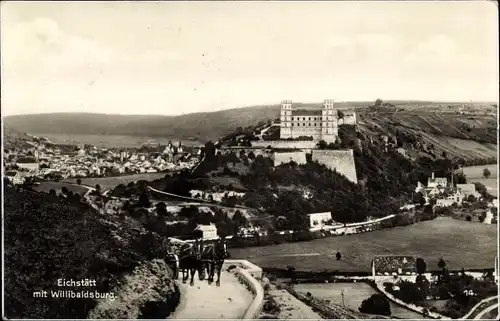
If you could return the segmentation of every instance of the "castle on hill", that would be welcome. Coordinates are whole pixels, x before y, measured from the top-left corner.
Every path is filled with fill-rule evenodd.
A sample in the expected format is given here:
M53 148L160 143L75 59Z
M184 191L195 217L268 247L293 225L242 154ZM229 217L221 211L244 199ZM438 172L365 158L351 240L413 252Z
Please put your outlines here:
M324 140L326 142L335 142L338 136L338 129L339 125L354 125L357 123L356 112L341 110L334 108L334 100L324 100L323 105L319 108L312 108L308 106L304 106L299 108L293 108L291 100L286 100L281 103L280 124L280 139L287 139L305 137L312 137L314 141Z

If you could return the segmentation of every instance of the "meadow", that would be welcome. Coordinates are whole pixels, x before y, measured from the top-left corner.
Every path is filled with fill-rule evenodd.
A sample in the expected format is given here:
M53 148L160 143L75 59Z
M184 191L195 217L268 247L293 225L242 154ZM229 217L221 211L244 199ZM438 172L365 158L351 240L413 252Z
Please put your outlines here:
M100 185L102 190L106 190L111 189L121 184L127 185L128 183L137 181L141 180L150 181L165 177L166 173L162 172L157 172L153 173L145 173L128 175L112 177L85 178L81 179L83 184L95 187L96 183ZM64 182L76 183L77 179L76 178L67 180Z
M484 165L465 167L464 166L463 171L466 176L469 183L473 183L477 182L482 184L486 186L489 192L494 196L498 197L498 164L494 164L492 165ZM483 172L486 167L490 171L491 175L488 179L484 177Z
M284 268L288 265L293 265L298 271L343 271L370 272L373 255L413 255L421 257L426 261L429 270L436 270L439 258L443 257L450 269L456 269L493 268L495 257L497 253L497 226L472 222L466 222L446 217L439 217L433 220L421 222L411 225L358 234L324 238L306 242L286 243L261 247L235 248L230 250L231 258L238 259L246 259L262 267L279 268ZM338 250L342 254L342 258L339 262L334 256Z
M87 192L87 188L86 188L82 186L78 186L62 182L58 182L48 181L46 182L41 182L40 185L34 187L34 190L41 192L49 193L51 189L55 190L57 194L61 193L62 188L65 187L71 192L80 194L82 196Z
M362 301L370 297L371 295L380 293L368 284L363 282L351 283L344 283L339 282L335 283L323 283L319 284L311 283L293 285L296 291L303 294L310 292L314 298L327 300L335 304L340 305L346 304L344 306L357 312L361 305ZM422 315L390 301L391 312L391 316L406 319L420 319ZM342 293L344 297L342 300Z

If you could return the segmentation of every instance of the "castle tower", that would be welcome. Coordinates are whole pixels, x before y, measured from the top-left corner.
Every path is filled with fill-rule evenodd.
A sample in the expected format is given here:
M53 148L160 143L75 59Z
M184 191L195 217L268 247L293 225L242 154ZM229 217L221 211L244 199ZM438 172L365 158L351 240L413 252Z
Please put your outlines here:
M323 104L322 111L322 126L321 139L327 142L335 142L338 135L338 118L336 113L334 109L334 100L325 100Z
M280 138L283 139L294 137L292 135L292 101L290 100L285 100L281 102L280 124Z

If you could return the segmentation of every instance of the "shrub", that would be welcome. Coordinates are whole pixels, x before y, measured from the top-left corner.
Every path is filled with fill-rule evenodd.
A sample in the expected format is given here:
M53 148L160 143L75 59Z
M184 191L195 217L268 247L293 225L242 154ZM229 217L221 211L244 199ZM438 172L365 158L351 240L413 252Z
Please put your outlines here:
M389 316L391 313L390 304L388 300L384 295L380 294L374 294L369 298L364 300L358 310L363 313Z
M273 297L269 297L266 301L263 306L263 311L267 313L274 314L279 314L281 311L281 309L279 305L275 300Z
M405 302L414 304L423 301L425 298L425 292L419 288L416 284L408 281L401 281L397 284L399 287L399 291L392 289L392 294L397 298Z

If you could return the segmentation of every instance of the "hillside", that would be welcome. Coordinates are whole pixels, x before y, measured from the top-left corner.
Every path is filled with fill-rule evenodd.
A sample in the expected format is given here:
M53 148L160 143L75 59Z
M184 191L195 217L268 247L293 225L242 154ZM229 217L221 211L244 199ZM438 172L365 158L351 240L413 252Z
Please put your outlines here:
M9 126L4 124L3 133L3 146L8 149L15 146L20 147L25 144L26 141L32 141L31 137L24 133L22 133L13 129Z
M138 136L147 137L169 137L170 139L197 140L204 142L217 139L233 132L239 127L254 126L259 123L264 123L279 116L280 105L267 105L232 109L208 113L197 113L177 116L131 115L108 115L102 114L68 113L10 116L5 118L5 123L15 131L39 134L104 135ZM444 138L443 144L447 144L448 137L469 140L479 140L497 143L492 138L496 132L496 109L489 103L468 105L464 108L474 115L461 115L458 111L464 109L463 104L452 103L413 102L393 101L391 105L397 113L392 112L393 122L402 121L401 127L403 131L408 120L413 119L412 128L430 130L429 125L442 131L432 130L431 134ZM377 116L366 110L370 102L342 102L335 105L339 108L356 108L360 114L373 115L373 120L366 120L368 127L372 121L380 126L382 133L388 125L383 111ZM294 103L294 106L300 106L304 104ZM414 119L415 112L420 116ZM443 123L448 125L441 129ZM429 140L438 139L433 136ZM474 149L481 148L474 145Z
M331 211L333 220L337 222L347 223L364 221L369 218L382 217L399 211L399 207L411 201L414 188L418 181L426 182L433 172L438 176L450 177L453 162L449 159L432 159L428 157L420 157L415 160L405 158L391 146L386 150L382 138L373 139L368 135L356 132L354 126L344 126L341 135L340 149L353 149L356 175L360 184L355 184L339 173L315 162L312 158L302 165L295 163L283 164L275 167L272 158L272 152L257 155L251 150L235 152L216 153L213 143L206 143L204 160L193 173L183 173L174 176L168 175L163 178L143 184L165 192L188 196L191 190L217 191L223 194L230 190L243 192L241 196L236 197L225 195L219 203L228 206L244 206L259 211L251 211L252 218L262 227L271 226L274 230L293 229L298 231L309 229L309 222L305 214ZM216 224L221 234L228 235L234 232L240 222L234 219L228 221L223 213L217 213L210 221ZM140 198L145 189L139 183L114 189L112 196ZM164 231L166 236L182 235L183 231L179 225ZM431 219L431 216L422 213L416 219L420 220ZM464 183L464 178L456 174L455 181ZM181 215L193 219L190 223L198 223L193 215ZM172 219L179 216L172 212ZM400 224L410 224L409 220ZM149 196L156 198L157 194Z
M78 200L69 200L43 193L5 187L5 276L5 316L10 319L30 318L59 319L84 319L90 316L97 318L147 318L159 312L150 306L160 307L165 318L177 304L178 292L172 279L172 272L163 261L154 258L163 258L165 248L157 237L126 220L108 216L103 217ZM53 298L50 292L60 290L84 291L104 293L112 293L114 297L102 299L83 299ZM95 287L61 287L57 285L58 279L75 280L86 279L95 280ZM47 298L35 297L34 292L44 290L48 292ZM140 300L133 299L133 293L143 293Z
M434 157L441 157L444 151L448 157L464 158L465 160L495 158L497 154L496 131L496 114L489 114L463 115L451 113L417 112L419 111L389 112L380 111L374 112L359 112L358 125L360 131L369 135L386 135L390 137L407 137L401 140L412 143L399 145L407 150L412 157L422 156L422 150Z

